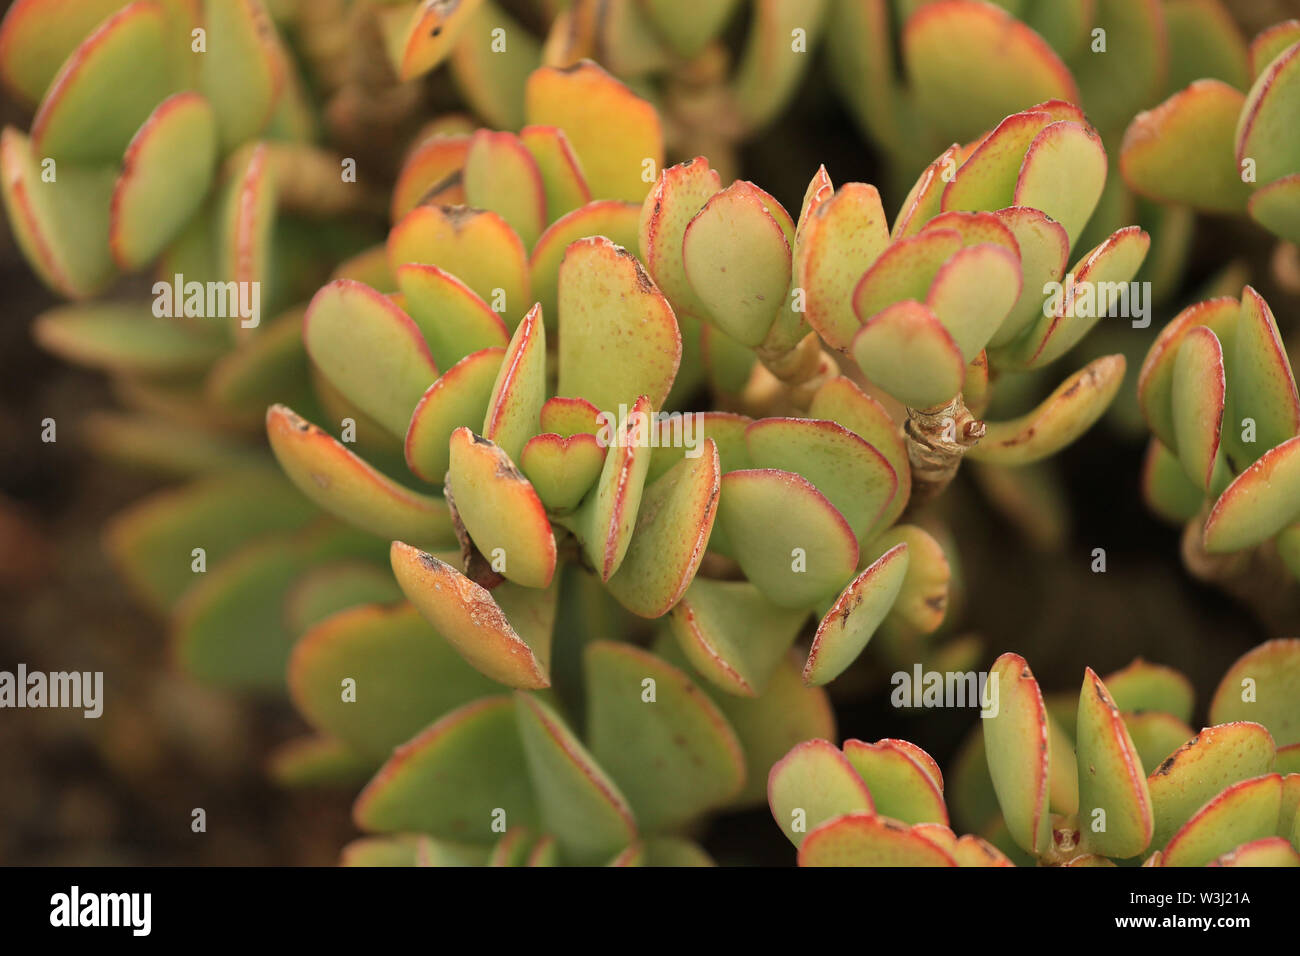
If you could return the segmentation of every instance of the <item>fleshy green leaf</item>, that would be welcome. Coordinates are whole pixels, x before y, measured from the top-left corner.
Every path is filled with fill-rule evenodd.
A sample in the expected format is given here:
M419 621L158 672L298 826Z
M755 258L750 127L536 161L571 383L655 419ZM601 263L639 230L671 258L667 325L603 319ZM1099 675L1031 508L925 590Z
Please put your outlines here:
M837 592L850 578L859 558L858 544L847 521L815 487L800 475L775 469L750 469L724 474L718 521L748 578L773 602L784 607L806 607Z
M503 347L508 343L510 335L500 315L489 308L483 300L461 280L433 265L408 263L399 267L396 274L396 283L404 299L404 309L420 330L438 367L449 368L471 353L487 348Z
M969 140L1007 115L1036 102L1057 98L1077 102L1080 96L1069 71L1048 44L1034 31L993 4L946 3L928 4L909 17L903 30L902 49L906 72L913 85L918 109L954 139Z
M110 204L117 172L114 168L82 169L66 162L53 183L43 182L41 167L28 137L12 127L6 127L0 137L0 186L9 223L18 244L30 266L47 286L66 298L83 299L100 292L113 278L114 270L108 241Z
M398 437L406 435L413 410L431 384L439 378L438 370L416 324L386 296L352 280L337 280L323 287L313 298L304 320L303 339L315 365L355 405Z
M1300 437L1295 437L1269 450L1231 483L1215 503L1204 525L1204 548L1213 554L1242 550L1268 539L1300 517Z
M908 299L887 307L871 316L853 340L852 353L859 366L870 381L909 407L925 409L944 404L961 390L967 370L961 352L950 333L927 307L916 301Z
M450 368L423 394L412 413L404 445L406 461L412 472L429 483L442 485L450 462L450 440L452 433L461 427L477 427L487 412L494 385L505 356L505 349L487 348L469 354Z
M554 710L535 696L520 693L516 695L516 716L543 821L547 830L555 835L574 862L589 863L605 859L633 841L637 830L631 807L618 786L600 766Z
M1091 668L1087 668L1079 698L1076 737L1078 776L1078 810L1081 820L1088 822L1083 838L1089 850L1108 857L1127 858L1139 855L1150 844L1153 828L1151 799L1141 760L1119 712L1106 687ZM1102 829L1093 825L1101 819Z
M701 562L715 520L720 484L720 466L716 444L706 439L697 455L685 458L644 490L627 553L617 572L606 583L607 590L627 609L643 617L656 618L666 614L685 593Z
M479 551L490 560L494 570L524 587L545 588L551 581L556 567L557 551L553 532L543 506L532 486L501 448L461 426L451 434L447 493L453 497L457 515Z
M162 101L136 133L127 148L122 171L113 192L109 242L116 264L125 271L137 270L153 260L174 237L202 203L213 178L217 156L215 114L205 98L188 90Z
M1144 416L1151 430L1163 445L1172 451L1176 449L1172 396L1175 360L1182 340L1191 329L1202 325L1211 329L1221 343L1231 343L1241 311L1240 301L1231 297L1220 297L1197 303L1183 310L1161 330L1148 352L1138 376L1138 399ZM1226 351L1231 354L1231 345Z
M74 364L103 369L116 374L137 374L149 376L185 376L201 372L228 348L227 343L209 327L187 323L183 320L155 317L146 306L115 303L95 303L54 308L38 317L33 328L33 336L43 348Z
M638 97L594 62L584 61L569 69L542 67L528 77L525 93L527 123L531 125L552 125L563 129L580 161L593 198L641 202L650 188L642 173L648 166L656 172L663 164L663 134L657 113L651 104Z
M1251 286L1245 286L1242 294L1241 316L1236 324L1232 355L1224 354L1231 386L1229 397L1230 426L1225 432L1225 447L1237 468L1244 468L1265 451L1300 433L1300 399L1291 366L1269 306ZM1254 443L1248 443L1241 440L1241 429L1247 418L1255 424Z
M472 137L462 174L467 204L473 207L497 212L511 226L527 248L531 248L549 221L544 184L536 160L514 133L479 130Z
M673 383L681 357L681 338L671 307L632 254L600 236L579 240L569 246L560 265L558 294L559 324L558 393L583 398L610 415L620 414L620 405L630 405L641 395L647 396L651 407L660 408Z
M391 222L396 223L423 201L431 191L447 189L450 181L462 171L471 138L463 134L447 132L428 136L413 146L404 161L393 189L390 211ZM464 203L463 186L457 185L455 195L447 196L445 192L439 192L443 202L449 204Z
M1024 658L1007 652L999 657L991 669L989 680L997 679L998 709L996 714L982 720L989 771L1008 830L1017 845L1033 854L1045 852L1050 842L1050 819L1048 813L1049 756L1047 714L1038 685Z
M1183 525L1197 515L1204 502L1204 491L1193 483L1175 455L1153 437L1149 443L1142 470L1142 493L1146 504L1162 518L1173 525Z
M679 318L685 314L701 317L707 314L706 306L696 294L687 277L682 259L682 245L685 231L689 223L711 197L721 190L719 174L710 168L705 158L697 157L666 169L661 173L642 206L639 223L639 248L641 258L654 281L670 301Z
M866 784L843 753L827 740L814 739L798 744L772 766L768 780L768 801L774 819L795 846L800 847L811 833L825 822L849 813L874 813L874 803Z
M105 532L105 547L136 596L155 609L164 611L202 578L192 571L192 548L203 547L207 566L213 569L245 543L257 537L296 529L309 519L313 510L307 501L276 474L219 475L178 488L161 491L140 500L113 517Z
M531 790L513 704L509 697L499 696L475 700L445 715L397 750L358 797L352 814L359 828L371 832L417 831L448 839L487 844L495 840L494 811L504 809L508 825L535 825L538 817L537 803Z
M1163 854L1163 866L1202 866L1238 846L1274 835L1281 805L1282 777L1275 773L1239 782L1225 789L1194 814L1171 839Z
M855 433L833 421L787 418L765 418L748 425L745 436L750 461L758 468L780 469L800 474L811 482L845 518L856 536L861 540L878 521L897 491L898 481L892 467L882 454Z
M805 682L815 685L827 684L844 671L855 661L891 608L903 584L908 566L908 546L904 543L899 543L869 565L840 595L823 618L814 637L803 674Z
M595 435L582 432L565 437L552 433L543 433L530 438L521 452L519 466L531 483L548 511L563 512L574 509L600 476L606 452L600 445Z
M1225 673L1210 704L1210 720L1216 724L1237 721L1253 721L1266 727L1280 748L1300 743L1300 712L1295 705L1300 696L1300 639L1278 639L1267 642L1244 654Z
M739 741L723 714L684 673L651 653L627 644L601 641L589 645L584 653L588 692L587 716L591 751L627 796L641 825L649 830L672 829L713 808L725 805L739 792L745 777L745 765ZM652 681L653 696L647 703L647 680ZM639 741L636 749L626 746L631 738Z
M799 866L826 866L941 867L958 865L952 855L924 835L920 828L911 828L888 818L865 813L853 813L827 822L810 833L799 850Z
M552 126L527 126L519 132L519 139L531 154L538 167L546 200L547 222L554 222L591 201L591 194L579 162L567 137L560 128ZM543 300L544 311L548 304Z
M1163 202L1186 203L1202 209L1227 212L1241 212L1251 191L1244 181L1234 155L1236 122L1246 99L1240 91L1217 79L1199 79L1155 108L1137 115L1126 131L1121 148L1120 165L1125 182L1145 197Z
M448 508L444 500L414 492L392 481L371 467L318 427L306 421L284 406L276 405L267 411L267 432L271 447L286 474L308 498L327 511L360 528L389 539L403 536L432 547L453 546L455 539Z
M134 3L126 6L98 26L64 62L48 88L32 122L31 137L36 154L64 163L101 164L118 162L137 129L159 102L175 91L178 77L173 74L174 59L168 55L167 43L173 39L163 8L155 3Z
M494 212L459 206L420 205L405 215L390 231L387 243L390 271L400 276L399 267L410 262L433 265L460 280L495 311L508 315L518 315L530 303L527 258L523 243L506 221ZM445 321L442 317L431 313L428 322ZM483 342L479 347L505 343Z
M223 152L251 138L268 123L285 80L285 53L279 47L277 32L261 0L204 0L207 52L201 56L199 86L215 108Z
M804 317L811 327L831 346L843 351L848 349L860 324L853 309L853 296L859 279L889 245L888 226L878 193L874 186L848 182L809 213L798 234L793 263L793 282L806 296Z
M769 211L756 187L740 180L711 197L686 227L682 247L682 260L689 283L714 324L737 341L752 347L763 342L784 305L790 284L792 255L789 239L778 220Z
M511 461L517 461L524 445L538 431L540 411L546 400L546 349L545 330L539 306L535 305L516 329L508 346L492 390L483 424L483 436L497 444Z
M1179 458L1190 478L1200 487L1208 491L1214 476L1216 459L1219 454L1226 388L1223 351L1220 342L1211 330L1202 326L1189 330L1180 345L1175 363L1172 396L1175 440Z
M643 395L633 407L627 423L619 426L612 450L607 451L600 477L595 487L575 513L559 522L573 531L581 543L588 559L603 581L608 581L620 567L629 548L641 502L650 461L650 450L645 442L638 439L638 431L647 427L651 406Z
M391 561L394 573L403 592L421 614L476 670L508 686L537 689L549 686L547 666L550 650L550 633L538 634L531 641L521 635L493 595L438 558L395 540L391 549ZM506 584L495 589L504 596Z
M1127 666L1105 677L1105 684L1117 708L1123 711L1158 711L1167 713L1182 721L1191 720L1194 696L1192 684L1181 672L1168 667L1150 663L1138 656ZM1226 722L1214 719L1214 723Z
M558 312L558 289L560 270L566 251L573 242L593 236L603 236L620 246L635 249L640 211L639 205L613 200L598 200L586 204L556 219L539 238L529 258L533 296L542 306L543 316L554 326Z
M1249 722L1233 722L1206 728L1169 757L1149 775L1148 782L1154 817L1154 831L1150 846L1163 849L1178 829L1214 796L1235 783L1268 773L1272 766L1276 749L1272 738L1263 726Z
M412 605L404 603L394 606L362 605L335 614L304 634L293 649L288 674L290 693L296 707L313 726L365 754L385 759L393 749L446 712L499 689L497 685L462 661L450 645L429 627ZM354 693L350 699L344 695L349 679Z
M768 601L755 586L746 581L723 581L696 577L674 608L670 620L672 631L685 657L701 675L730 694L753 698L765 694L769 681L785 657L808 615L806 610L783 608Z
M943 798L941 782L937 782L927 764L913 755L914 748L905 748L896 741L885 739L873 744L854 739L846 740L843 748L845 756L870 789L877 814L909 824L928 823L948 824L948 814Z
M365 604L388 604L401 600L401 593L388 568L363 560L344 560L316 567L302 575L286 595L284 602L284 618L290 631L300 635L336 613Z
M1300 157L1300 133L1294 120L1296 99L1300 96L1300 43L1296 43L1272 60L1255 81L1242 108L1236 131L1236 157L1238 170L1246 159L1253 160L1257 182L1265 183L1296 172L1296 164Z

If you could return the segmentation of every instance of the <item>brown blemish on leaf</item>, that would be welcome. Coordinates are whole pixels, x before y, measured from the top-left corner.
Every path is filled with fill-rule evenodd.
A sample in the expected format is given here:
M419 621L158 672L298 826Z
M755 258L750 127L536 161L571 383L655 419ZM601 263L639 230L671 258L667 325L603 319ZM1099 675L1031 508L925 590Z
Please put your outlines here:
M1161 763L1151 776L1161 776L1166 775L1172 771L1177 763L1181 754L1193 748L1198 742L1200 735L1199 733L1178 749Z

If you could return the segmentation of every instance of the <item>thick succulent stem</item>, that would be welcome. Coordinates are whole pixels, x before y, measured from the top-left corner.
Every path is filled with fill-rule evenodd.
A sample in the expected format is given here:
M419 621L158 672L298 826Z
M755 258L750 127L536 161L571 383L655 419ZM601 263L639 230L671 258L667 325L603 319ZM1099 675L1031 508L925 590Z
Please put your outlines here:
M940 494L953 479L966 452L982 438L986 430L985 424L971 413L960 393L947 404L923 410L908 407L904 433L912 474L912 492L910 508L919 507Z
M832 358L826 354L816 333L810 333L791 349L778 351L760 348L755 352L766 369L784 385L786 401L796 409L806 410L816 390L830 378L838 374L838 367Z
M1211 554L1205 551L1202 538L1204 517L1189 522L1183 531L1182 552L1184 563L1190 573L1199 580L1214 586L1253 610L1261 622L1276 633L1289 633L1300 626L1300 595L1287 568L1271 541L1245 551L1227 554Z

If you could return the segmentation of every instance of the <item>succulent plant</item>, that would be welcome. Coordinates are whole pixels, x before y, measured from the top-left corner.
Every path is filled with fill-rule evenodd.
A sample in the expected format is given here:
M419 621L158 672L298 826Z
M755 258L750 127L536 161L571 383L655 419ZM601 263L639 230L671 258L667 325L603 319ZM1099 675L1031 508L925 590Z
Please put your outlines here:
M106 545L141 601L174 621L177 657L193 674L227 686L280 687L290 635L280 613L285 583L322 560L377 552L373 543L314 511L279 473L259 433L265 406L280 398L318 407L292 304L326 279L331 264L364 247L383 225L373 192L349 174L347 160L314 144L315 121L290 55L264 6L253 0L201 4L151 1L62 4L24 0L11 6L0 29L0 77L14 96L37 107L30 134L9 126L0 137L4 203L18 246L49 289L75 302L47 311L33 325L38 343L68 361L107 372L126 412L97 411L81 425L81 434L108 460L182 483L149 496L117 516L106 532Z
M1139 401L1152 434L1144 467L1143 491L1150 508L1167 520L1185 525L1183 552L1187 567L1200 577L1217 582L1267 613L1294 599L1286 584L1300 576L1300 479L1293 471L1300 462L1300 403L1293 372L1271 309L1255 289L1247 285L1239 298L1225 296L1197 303L1183 310L1162 330L1149 351L1139 376Z
M706 153L720 169L735 169L734 145L771 122L786 106L813 60L829 0L763 0L745 5L734 0L574 0L568 4L539 0L512 15L492 0L433 3L408 0L378 7L377 13L393 68L404 81L424 75L445 62L471 108L492 126L517 129L527 116L526 79L538 67L568 68L591 58L652 102L665 118L666 138L674 154ZM743 13L744 33L734 52L722 34Z
M580 862L661 858L660 837L681 833L711 811L760 798L761 770L793 742L792 728L827 721L822 686L844 673L879 628L914 655L944 620L950 569L943 547L919 525L898 523L921 476L936 495L984 431L967 406L987 401L989 366L1004 374L1049 363L1084 336L1098 317L1045 306L1105 181L1105 152L1077 109L1057 101L1009 118L984 139L941 156L922 176L890 233L876 189L861 183L835 189L820 169L796 222L772 196L745 180L726 187L702 156L645 178L664 152L655 110L594 64L535 70L526 84L527 123L520 132L439 132L414 147L397 183L387 244L362 255L315 295L303 318L303 342L323 381L360 415L372 445L401 439L407 473L430 488L418 491L281 404L267 411L267 434L286 475L323 510L388 541L401 602L368 600L317 621L293 647L290 696L318 734L282 754L281 777L297 782L344 777L385 760L354 807L358 826L377 835L349 851L349 861L487 859ZM1124 367L1111 357L1082 370L1024 420L989 426L987 460L1012 465L1038 461L1072 441L1107 407ZM1141 264L1147 237L1130 227L1081 258L1077 282L1127 282ZM466 789L485 750L503 757L488 786ZM705 384L727 403L727 410L679 410ZM813 615L821 619L797 664L791 648ZM882 401L911 416L906 434Z
M21 250L44 283L70 303L38 318L34 335L52 353L106 372L129 414L97 412L85 432L109 459L187 481L133 505L110 525L106 543L134 589L172 623L175 656L194 677L230 688L288 695L312 731L275 752L270 771L284 785L364 786L352 813L363 833L341 859L355 865L709 865L697 838L713 813L768 803L805 864L1297 864L1300 728L1295 723L1300 641L1273 641L1244 656L1225 676L1198 736L1186 679L1140 660L1103 681L1088 669L1078 701L1044 697L1022 657L1005 653L990 672L1000 695L956 767L952 825L939 766L917 745L893 738L838 747L829 693L860 689L867 643L890 665L974 666L981 641L952 633L962 592L954 545L931 503L970 457L988 497L1042 516L1052 487L1040 467L1096 423L1118 395L1127 360L1086 340L1142 274L1172 292L1196 207L1243 209L1248 196L1212 157L1167 170L1198 130L1222 146L1227 105L1247 106L1237 139L1271 178L1250 199L1252 216L1291 239L1287 107L1297 35L1293 23L1267 30L1250 48L1259 78L1247 97L1246 47L1217 0L1006 2L962 0L539 0L535 3L252 0L18 0L0 26L0 81L37 110L30 131L0 134L3 201ZM1300 577L1300 400L1269 306L1251 289L1184 309L1156 339L1139 378L1139 402L1153 433L1143 488L1156 512L1185 524L1188 566L1267 610L1283 573ZM877 187L813 174L796 217L755 183L733 177L737 145L789 103L820 39L854 116L889 155L895 179L924 167L890 225ZM421 127L389 185L321 140L384 153L443 91L431 73L443 62L472 113L445 112ZM1107 146L1136 112L1191 79L1196 83L1129 127L1122 167L1141 204L1109 172ZM1066 353L1083 366L1049 391L1042 378Z
M1156 201L1185 204L1209 212L1245 214L1276 235L1292 242L1300 241L1300 146L1296 141L1294 117L1300 108L1300 21L1292 20L1269 27L1252 39L1249 49L1249 73L1235 71L1235 77L1201 76L1154 108L1135 117L1124 137L1121 162L1124 178L1134 190Z
M1139 659L1104 680L1088 667L1078 696L1045 697L1024 658L1008 652L995 661L981 690L982 719L952 776L954 814L983 833L957 836L952 828L941 769L921 748L904 740L846 741L840 749L824 738L798 744L771 768L768 800L776 822L796 847L803 866L968 866L1051 865L1076 866L1300 866L1300 728L1294 703L1300 671L1300 640L1275 640L1244 654L1225 674L1208 708L1211 725L1195 734L1187 723L1193 711L1192 685L1176 670Z

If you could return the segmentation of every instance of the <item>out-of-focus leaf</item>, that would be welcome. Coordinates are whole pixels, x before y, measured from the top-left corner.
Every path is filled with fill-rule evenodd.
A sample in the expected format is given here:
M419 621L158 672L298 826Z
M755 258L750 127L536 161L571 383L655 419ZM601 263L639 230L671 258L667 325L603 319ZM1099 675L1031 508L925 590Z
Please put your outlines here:
M1237 721L1253 721L1266 727L1280 748L1300 743L1300 712L1295 705L1300 689L1300 639L1276 639L1260 645L1239 658L1225 673L1210 704L1210 720L1216 724Z
M506 824L532 826L538 822L537 802L530 787L528 773L512 700L504 695L478 699L453 710L397 749L358 797L352 813L359 828L374 833L417 831L448 839L488 845L497 838L493 827L503 810Z
M578 156L593 198L642 202L663 163L663 134L655 107L639 97L593 62L585 61L569 69L543 67L528 75L525 94L525 114L529 125L555 125L564 131Z
M1235 127L1245 99L1240 91L1216 79L1200 79L1154 108L1135 117L1127 130L1121 147L1120 168L1127 184L1143 195L1158 201L1184 203L1214 211L1237 212L1243 210L1251 189L1242 179L1235 157Z
M388 606L372 604L354 607L329 617L303 635L293 649L288 672L289 689L296 708L315 727L365 754L385 759L391 751L441 715L475 699L494 693L500 687L465 663L445 640L430 627L410 604Z
M641 825L648 829L672 829L710 809L724 805L738 793L746 775L740 743L724 715L683 672L650 653L627 644L600 641L588 646L584 654L588 692L587 718L591 751L627 796ZM633 737L639 742L635 749L626 745Z

